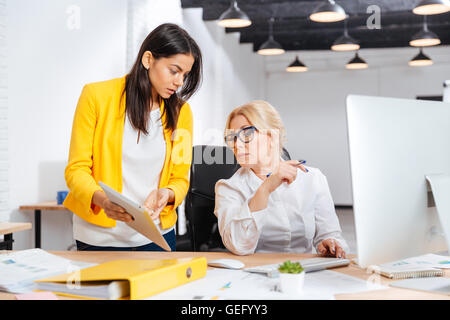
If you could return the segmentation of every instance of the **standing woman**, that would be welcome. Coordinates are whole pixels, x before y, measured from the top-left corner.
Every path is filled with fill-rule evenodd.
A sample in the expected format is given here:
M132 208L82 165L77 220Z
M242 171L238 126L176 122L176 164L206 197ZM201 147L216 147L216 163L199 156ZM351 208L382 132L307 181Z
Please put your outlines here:
M199 47L186 31L174 24L163 24L152 31L143 42L136 61L129 74L122 78L88 84L83 88L74 116L68 164L65 171L66 182L70 191L64 203L65 207L75 213L73 220L73 231L78 250L128 250L151 251L162 249L126 224L132 218L124 209L110 202L98 184L100 180L134 201L147 207L152 217L171 248L175 251L175 233L174 228L177 218L175 210L185 197L189 183L188 176L192 158L192 143L193 121L191 109L187 101L200 86L202 70L202 57Z

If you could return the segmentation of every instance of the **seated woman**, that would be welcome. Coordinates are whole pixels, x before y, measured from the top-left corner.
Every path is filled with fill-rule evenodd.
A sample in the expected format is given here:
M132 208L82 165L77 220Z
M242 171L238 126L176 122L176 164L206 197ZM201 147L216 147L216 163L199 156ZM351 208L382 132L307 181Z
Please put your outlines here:
M313 245L317 252L325 256L333 256L344 259L349 248L343 238L326 178L318 168L304 167L296 160L282 161L281 156L285 134L285 130L279 114L270 104L264 101L254 101L237 108L228 116L225 131L225 140L228 147L232 149L241 168L229 179L221 179L216 184L215 213L223 243L230 251L238 255L246 255L258 252L284 252L311 253Z

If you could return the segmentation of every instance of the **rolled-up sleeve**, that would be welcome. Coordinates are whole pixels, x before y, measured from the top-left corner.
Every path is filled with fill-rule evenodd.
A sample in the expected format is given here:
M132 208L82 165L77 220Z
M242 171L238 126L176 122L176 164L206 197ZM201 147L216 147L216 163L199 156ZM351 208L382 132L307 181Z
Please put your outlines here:
M267 214L267 208L259 211L251 212L248 205L249 200L252 196L245 198L238 188L230 185L230 183L220 180L216 183L215 190L215 208L214 213L217 217L219 230L223 243L228 250L238 255L247 255L255 252L261 232L266 220Z
M317 195L315 203L315 224L316 230L314 238L314 246L317 252L318 245L324 240L328 239L332 239L336 240L345 252L349 253L349 248L344 238L343 239L341 228L336 214L333 200L331 195L326 177L318 169L317 177L315 181L315 188L317 191Z

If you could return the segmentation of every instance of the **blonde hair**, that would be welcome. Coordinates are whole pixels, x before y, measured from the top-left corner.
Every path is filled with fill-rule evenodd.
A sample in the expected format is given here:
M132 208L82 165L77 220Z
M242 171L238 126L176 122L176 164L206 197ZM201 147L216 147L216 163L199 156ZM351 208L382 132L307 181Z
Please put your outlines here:
M284 125L278 112L272 105L265 101L261 100L255 100L238 107L233 110L229 115L226 122L225 131L230 128L230 124L234 117L241 115L243 116L253 125L260 131L265 130L278 130L279 134L279 140L280 152L282 152L283 146L286 141L286 130Z

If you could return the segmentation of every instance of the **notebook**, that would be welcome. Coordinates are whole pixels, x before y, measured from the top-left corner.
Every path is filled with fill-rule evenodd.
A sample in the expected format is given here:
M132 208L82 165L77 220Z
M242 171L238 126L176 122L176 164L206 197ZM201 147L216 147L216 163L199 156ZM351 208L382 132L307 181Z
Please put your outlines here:
M146 298L152 295L201 278L206 275L207 265L207 261L205 257L198 257L194 258L188 258L157 260L117 260L104 263L75 272L56 276L36 281L38 290L51 291L57 294L68 296L95 299L128 299L133 300Z
M380 266L379 269L375 269L374 272L391 279L404 279L413 278L436 277L441 277L445 274L442 270L433 268L419 268L412 266L405 266L396 268L388 267L384 267Z
M405 259L389 263L382 264L378 266L372 266L368 268L368 270L386 277L392 279L424 278L425 277L441 277L445 274L441 268L448 268L449 257L432 254L429 254Z

